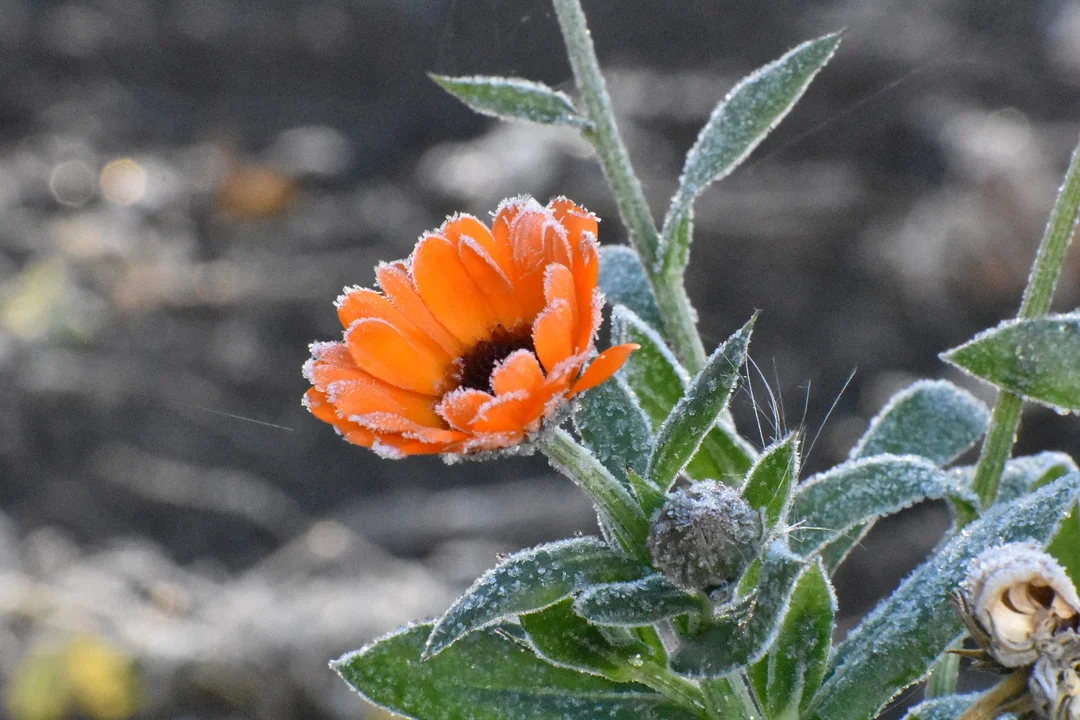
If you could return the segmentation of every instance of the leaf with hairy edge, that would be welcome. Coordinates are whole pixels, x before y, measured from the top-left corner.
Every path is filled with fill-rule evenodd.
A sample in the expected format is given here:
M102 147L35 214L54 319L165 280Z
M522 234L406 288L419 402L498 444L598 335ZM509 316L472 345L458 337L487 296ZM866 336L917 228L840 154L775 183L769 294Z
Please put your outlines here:
M421 661L421 653L432 628L431 624L405 627L333 662L330 666L366 700L384 709L413 720L560 720L610 718L617 720L690 720L695 717L644 686L631 683L616 683L604 678L554 666L540 658L498 627L474 633L436 657Z
M506 120L520 120L547 125L567 125L582 128L592 128L592 123L577 113L569 97L542 84L518 78L494 77L489 76L453 77L430 74L432 80L476 112Z
M832 34L798 45L779 59L761 68L739 82L715 109L688 154L677 191L665 221L662 235L667 243L665 265L671 269L684 262L687 249L674 239L679 234L689 236L683 227L687 221L694 198L710 184L730 174L786 115L802 95L813 78L833 55L840 41L840 34Z
M766 690L758 696L767 711L767 716L773 720L797 720L822 682L825 674L837 608L835 595L824 568L819 561L802 575L791 597L790 605L775 641L767 656L753 666L751 675L763 676Z
M923 380L915 383L894 395L871 422L868 429L852 450L849 457L855 459L886 453L898 455L919 455L940 466L944 466L973 446L986 430L990 414L986 405L964 390L944 380Z
M938 499L964 494L950 475L923 458L915 456L878 455L873 457L849 461L808 479L797 488L790 513L791 523L798 525L791 533L792 550L801 554L808 554L840 537L847 531L876 518L894 513L926 499Z
M676 587L661 574L653 574L636 581L597 585L582 592L574 602L574 610L583 617L594 623L602 625L632 627L650 624L682 614L698 614L709 609L709 601L704 595L696 595Z
M638 501L645 516L650 519L653 514L663 506L668 496L649 481L630 469L628 473L631 490Z
M575 427L584 444L611 473L625 484L629 482L627 472L628 467L639 473L645 472L652 445L652 432L649 419L640 406L633 392L622 377L617 375L608 381L590 389L579 397L574 414Z
M1064 475L1078 470L1077 464L1067 453L1053 451L1045 451L1029 456L1021 456L1008 461L1003 471L995 503L1009 502ZM962 469L966 483L970 483L974 474L974 467L966 467Z
M797 434L791 434L764 450L758 460L748 473L746 481L741 491L743 497L754 509L761 509L764 513L765 532L771 531L783 517L788 507L798 474L799 456L799 439Z
M1010 320L977 335L970 341L941 355L942 359L997 387L1016 393L1027 399L1060 410L1080 411L1080 311L1066 314L1053 314L1031 319Z
M702 440L725 408L738 379L740 370L746 359L748 345L757 314L718 348L707 360L704 368L691 381L684 394L657 431L653 451L649 459L647 477L661 488L669 489L682 469L701 445Z
M1074 506L1069 515L1065 518L1047 547L1047 552L1059 562L1076 587L1080 587L1080 506Z
M1041 545L1050 539L1067 509L1075 503L1080 492L1080 474L1071 474L1007 505L995 505L943 544L929 559L906 578L892 595L877 606L837 647L833 655L831 672L812 702L805 716L809 720L868 720L896 695L924 676L950 643L963 632L963 625L949 604L949 597L958 588L966 573L969 562L989 546L1031 540Z
M840 564L844 562L850 552L861 543L872 527L874 523L871 521L854 527L843 532L839 537L823 546L818 552L818 556L826 570L832 575Z
M904 716L904 720L957 720L968 707L978 699L980 693L959 694L933 698L924 701L909 710Z
M465 635L516 614L539 610L563 599L575 592L596 584L634 580L653 573L652 569L594 538L585 537L570 539L543 545L513 554L483 575L436 622L425 650L425 657L435 656Z
M620 372L633 390L646 414L650 417L654 431L659 429L690 383L690 378L667 347L659 334L626 306L616 306L612 312L612 344L633 342L641 347L631 356ZM719 479L731 484L743 477L756 457L755 449L738 434L725 410L717 419L716 424L706 435L699 450L688 463L686 471L694 479Z
M620 305L629 309L639 318L653 328L662 328L662 322L654 295L638 255L632 248L622 245L603 245L600 249L598 284L611 308Z
M759 659L773 642L788 609L793 588L807 567L806 561L790 552L781 540L776 540L766 549L756 591L746 600L736 601L734 613L718 618L706 629L698 635L685 638L682 645L672 658L671 665L677 672L696 677L720 677Z

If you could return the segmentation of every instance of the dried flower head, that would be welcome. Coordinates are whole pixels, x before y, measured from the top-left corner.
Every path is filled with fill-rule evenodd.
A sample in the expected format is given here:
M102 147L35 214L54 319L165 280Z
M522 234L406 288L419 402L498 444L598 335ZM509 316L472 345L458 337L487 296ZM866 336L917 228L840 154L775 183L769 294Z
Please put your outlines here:
M1080 720L1080 637L1071 629L1060 633L1041 648L1039 657L1033 668L1028 685L1034 707L1039 717L1051 720Z
M987 549L972 561L963 588L964 618L973 637L997 662L1006 667L1017 667L1035 663L1041 645L1051 640L1055 633L1068 628L1075 628L1080 617L1080 600L1071 581L1054 558L1033 543L1012 543Z
M654 565L674 584L687 589L698 590L726 585L737 579L760 550L763 533L760 515L734 490L719 482L708 480L694 483L671 493L666 502L653 518L647 544Z
M598 275L597 217L565 198L557 198L544 207L527 196L503 201L490 229L473 216L455 215L436 231L421 237L409 260L380 264L375 271L381 291L358 287L348 288L336 303L345 341L314 343L303 373L313 386L305 395L305 404L316 417L334 426L345 439L394 459L415 454L469 454L521 445L576 394L603 381L619 368L636 345L621 345L606 350L578 376L593 351L603 300L596 288Z

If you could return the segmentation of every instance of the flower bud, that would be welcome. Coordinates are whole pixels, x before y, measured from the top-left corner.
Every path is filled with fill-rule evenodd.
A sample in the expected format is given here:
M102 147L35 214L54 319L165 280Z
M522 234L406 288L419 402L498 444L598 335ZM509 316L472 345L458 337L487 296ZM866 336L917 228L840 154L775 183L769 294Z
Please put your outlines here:
M647 543L654 566L676 585L685 589L698 590L726 585L738 579L747 566L759 553L763 533L760 515L734 490L716 481L707 480L694 483L670 494L664 506L654 515Z
M1072 630L1065 630L1041 647L1039 657L1034 666L1028 684L1032 702L1038 717L1056 720L1080 720L1080 637Z
M963 587L964 604L969 617L965 619L973 636L996 661L1007 667L1019 667L1036 662L1040 647L1062 629L1076 627L1080 616L1080 600L1071 581L1054 558L1032 543L1012 543L987 549L971 562Z

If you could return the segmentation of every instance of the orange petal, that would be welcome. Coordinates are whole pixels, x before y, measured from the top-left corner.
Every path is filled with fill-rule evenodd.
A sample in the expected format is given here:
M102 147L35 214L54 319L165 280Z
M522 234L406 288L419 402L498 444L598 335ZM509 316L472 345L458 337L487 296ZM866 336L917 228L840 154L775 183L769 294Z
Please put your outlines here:
M545 258L548 263L555 262L569 267L573 265L572 250L568 238L566 229L556 221L549 219L544 228L544 238Z
M569 242L572 248L576 248L583 233L591 233L595 239L598 235L598 220L596 216L565 197L558 197L548 203L548 207L556 219L566 228Z
M481 407L495 398L488 393L472 388L459 388L444 396L442 402L437 406L436 410L448 424L457 429L465 431L470 430L473 421Z
M516 273L513 268L513 247L510 239L511 227L523 208L528 202L522 198L512 198L504 200L499 206L492 223L491 232L497 250L492 253L493 257L508 259L508 263L503 266L512 278Z
M597 356L573 386L570 395L572 396L600 384L612 376L625 362L631 353L638 349L639 345L632 343L626 343L609 348Z
M580 319L581 323L577 340L578 351L583 351L588 347L593 335L599 327L601 319L599 310L602 310L602 299L597 309L596 290L598 280L599 262L598 245L594 236L587 232L580 238L574 260L573 272Z
M544 381L544 376L536 357L531 351L523 349L512 353L495 367L491 376L492 387L497 396L518 391L522 391L532 394Z
M463 239L467 238L477 245L483 248L505 275L511 266L512 258L509 243L498 244L490 231L480 220L472 216L463 214L450 218L436 234L441 235L451 241L454 245L459 245Z
M446 361L452 359L437 343L413 323L401 310L385 297L377 292L368 288L353 287L346 289L336 302L339 318L345 328L349 328L357 320L367 318L380 318L393 325L414 343L429 348L432 353L446 355Z
M509 278L487 252L484 248L468 237L462 237L458 245L459 258L469 274L484 294L488 304L495 312L501 325L507 328L514 327L526 319L521 304L516 301L513 285Z
M349 417L355 415L363 415L375 412L391 412L405 417L418 424L434 427L442 427L443 423L433 408L433 398L429 395L422 395L387 384L363 372L363 378L334 382L329 388L328 396L341 417Z
M304 377L316 387L324 392L331 383L345 380L362 379L368 375L357 367L345 343L335 342L317 342L310 345L312 356L304 365L303 370Z
M560 299L545 308L533 325L533 338L536 354L549 374L559 362L573 355L572 311L568 303Z
M451 357L458 357L464 352L464 348L454 335L435 319L420 297L408 273L401 264L382 263L376 269L376 276L382 290L401 311L419 328L432 339Z
M346 341L353 359L360 368L389 384L426 395L440 395L444 386L449 369L446 362L413 343L395 327L384 320L376 318L367 318L356 321L346 333Z
M334 426L338 433L351 443L365 447L370 447L375 439L372 432L352 422L339 418L334 408L323 393L315 388L310 388L304 396L304 404L315 417Z
M426 444L459 442L467 438L466 433L440 428L435 428L419 425L399 415L385 412L377 412L354 416L351 420L362 426L370 429L380 436L394 434L410 439L418 440Z
M577 352L586 352L591 347L594 337L602 322L602 311L604 302L602 293L597 290L593 290L590 303L582 309L579 308L579 315L578 334L575 342Z
M566 303L571 311L571 323L570 333L572 338L576 337L579 318L578 304L576 296L575 279L569 268L564 265L556 263L551 263L546 267L544 292L547 305L551 305L560 300Z
M498 317L491 309L459 259L456 248L447 239L433 235L424 238L418 245L414 253L412 269L417 290L431 314L463 344L469 346L486 337L490 330L498 324Z
M509 433L523 432L525 425L536 415L535 400L526 392L517 392L498 397L483 406L473 422L473 431L481 433Z

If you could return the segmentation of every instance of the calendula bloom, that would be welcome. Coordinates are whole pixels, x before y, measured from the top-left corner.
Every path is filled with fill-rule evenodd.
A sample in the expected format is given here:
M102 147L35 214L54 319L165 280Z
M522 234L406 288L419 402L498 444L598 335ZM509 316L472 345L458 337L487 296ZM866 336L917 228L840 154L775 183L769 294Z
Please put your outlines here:
M342 342L315 342L303 372L313 386L305 395L305 404L316 417L334 426L345 439L394 459L414 454L467 454L522 445L575 394L607 380L637 346L623 344L604 351L581 373L594 351L594 338L600 322L603 299L596 287L598 275L597 217L565 198L555 198L545 208L530 197L504 200L490 228L469 214L452 216L436 231L421 237L409 260L380 264L375 270L381 292L362 287L347 288L336 303L345 334Z

